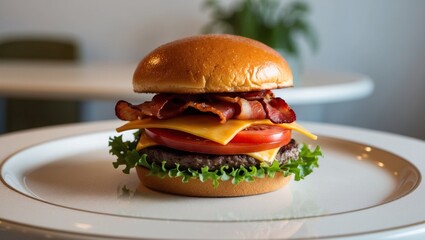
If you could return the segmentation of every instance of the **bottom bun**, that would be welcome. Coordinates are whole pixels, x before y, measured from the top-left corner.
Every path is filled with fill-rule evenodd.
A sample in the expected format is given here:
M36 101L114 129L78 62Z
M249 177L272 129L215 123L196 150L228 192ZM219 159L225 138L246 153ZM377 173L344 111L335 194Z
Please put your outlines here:
M256 178L255 181L249 182L241 182L235 186L231 181L219 181L218 187L214 188L212 180L209 180L202 182L196 179L190 179L188 183L183 183L180 177L171 178L169 177L162 178L150 175L150 171L144 167L136 166L137 174L142 184L148 188L162 192L187 196L206 197L232 197L254 195L275 191L283 187L289 183L291 178L290 176L284 178L283 174L278 173L272 178L267 177L263 178Z

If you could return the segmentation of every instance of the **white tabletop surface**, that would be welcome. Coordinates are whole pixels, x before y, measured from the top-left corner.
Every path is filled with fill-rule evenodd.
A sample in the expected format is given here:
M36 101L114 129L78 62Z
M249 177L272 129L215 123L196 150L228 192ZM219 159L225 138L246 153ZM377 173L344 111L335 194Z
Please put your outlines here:
M55 62L0 62L0 96L7 97L25 97L51 99L96 100L113 100L124 99L128 101L140 102L150 99L151 95L134 93L132 89L132 76L137 63L128 64L106 63L89 63L79 64ZM374 85L372 80L364 75L352 73L335 72L319 70L307 70L302 74L300 82L295 84L294 88L275 90L275 95L283 98L289 103L295 105L330 103L357 99L365 97L372 93Z

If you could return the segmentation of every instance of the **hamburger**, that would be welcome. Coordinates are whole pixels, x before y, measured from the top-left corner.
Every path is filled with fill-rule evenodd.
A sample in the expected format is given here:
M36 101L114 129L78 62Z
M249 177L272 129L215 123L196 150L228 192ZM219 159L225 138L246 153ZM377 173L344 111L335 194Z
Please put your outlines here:
M296 115L292 108L281 98L275 96L271 90L293 86L293 77L288 64L282 56L271 48L257 41L243 37L223 34L210 34L190 37L174 41L158 47L141 60L134 72L133 87L135 92L154 94L150 101L133 104L123 100L117 102L115 108L116 117L127 122L116 129L119 133L132 130L134 138L125 139L122 135L109 138L110 153L118 158L112 165L116 168L123 166L123 173L129 173L134 167L141 183L150 189L173 194L206 197L230 197L260 194L277 190L286 185L292 179L301 180L318 167L318 159L321 155L320 146L312 150L306 145L297 143L292 137L292 132L296 131L313 139L317 137L296 123Z

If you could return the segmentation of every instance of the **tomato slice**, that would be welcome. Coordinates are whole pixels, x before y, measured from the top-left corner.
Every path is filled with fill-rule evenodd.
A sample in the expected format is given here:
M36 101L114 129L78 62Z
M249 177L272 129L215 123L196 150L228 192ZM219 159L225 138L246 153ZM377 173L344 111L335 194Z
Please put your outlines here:
M229 154L244 154L246 153L262 151L283 146L289 143L291 139L291 131L277 126L260 125L262 126L254 126L240 132L226 145L222 145L218 143L183 132L174 130L167 129L153 128L145 129L146 134L156 142L161 145L180 150L199 153L216 154L228 155Z
M258 143L258 144L274 142L286 142L286 145L291 139L291 131L278 126L270 125L254 125L240 132L230 141L240 143Z

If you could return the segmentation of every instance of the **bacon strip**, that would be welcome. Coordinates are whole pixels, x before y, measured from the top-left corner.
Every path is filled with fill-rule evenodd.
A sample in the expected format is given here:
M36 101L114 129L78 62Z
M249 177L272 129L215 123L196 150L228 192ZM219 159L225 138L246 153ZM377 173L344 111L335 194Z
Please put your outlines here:
M159 119L165 119L177 116L191 109L195 109L199 112L210 113L219 117L221 123L225 123L228 119L269 119L275 123L289 123L295 121L296 117L294 112L286 103L282 98L274 98L273 93L269 90L255 92L245 93L213 94L199 94L195 95L183 94L167 94L161 93L154 96L151 101L148 101L139 105L134 105L122 100L117 103L115 109L117 117L121 119L129 121L147 117L153 117Z
M225 123L227 120L232 118L235 113L237 107L233 105L225 102L209 103L198 103L191 101L186 104L183 108L185 110L189 107L196 109L202 112L207 112L212 113L216 115L220 118L220 123Z
M215 98L221 101L222 101L234 103L238 104L238 110L234 117L236 119L244 120L249 119L265 119L267 116L262 104L262 103L257 100L247 100L243 98L239 97L222 96L218 96Z
M122 120L129 121L137 120L142 113L138 107L131 104L125 101L121 100L117 102L115 108L115 112L117 117Z
M290 123L296 120L296 116L295 113L283 99L279 98L274 98L267 101L262 101L263 105L264 108L267 113L268 118L274 123L280 124L281 123Z
M258 101L249 101L244 99L240 99L240 113L234 118L239 119L265 119L267 116L266 112L263 107L261 103Z
M178 115L185 110L181 108L191 99L188 95L166 94L156 94L152 99L152 101L148 101L139 105L142 114L147 116L154 117L160 119L164 119L173 117Z

